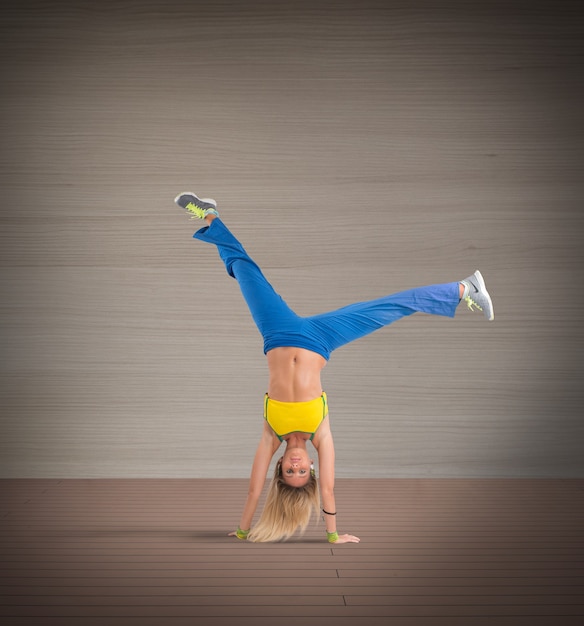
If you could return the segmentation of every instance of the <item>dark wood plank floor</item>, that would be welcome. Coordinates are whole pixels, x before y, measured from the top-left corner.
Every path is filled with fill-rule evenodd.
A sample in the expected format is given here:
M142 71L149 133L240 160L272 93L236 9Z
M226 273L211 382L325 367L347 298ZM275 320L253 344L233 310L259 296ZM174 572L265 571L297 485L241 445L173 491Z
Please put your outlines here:
M340 529L362 536L361 545L331 546L323 541L324 525L311 527L304 537L280 544L248 544L225 536L237 521L245 494L246 480L0 480L1 559L0 621L4 626L121 625L217 625L270 626L282 619L305 625L471 626L486 624L525 626L582 624L584 619L584 480L480 479L344 479L337 482Z

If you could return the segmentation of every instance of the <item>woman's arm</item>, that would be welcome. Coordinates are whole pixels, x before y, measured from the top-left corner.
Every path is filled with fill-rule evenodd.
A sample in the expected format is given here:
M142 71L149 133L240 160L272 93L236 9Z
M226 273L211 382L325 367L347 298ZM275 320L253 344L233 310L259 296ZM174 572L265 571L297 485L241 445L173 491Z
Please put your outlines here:
M252 467L247 499L244 508L239 524L239 528L245 531L250 529L253 517L261 494L264 486L269 465L274 454L281 444L268 424L264 422L263 433L257 448ZM231 532L230 536L236 535L236 532Z
M326 512L336 514L336 505L334 493L335 469L334 471L335 457L334 443L327 418L325 430L320 434L317 451L319 456L320 488L327 533L337 533L336 520L336 515L327 514ZM338 539L333 543L360 542L359 538L348 534L338 535Z

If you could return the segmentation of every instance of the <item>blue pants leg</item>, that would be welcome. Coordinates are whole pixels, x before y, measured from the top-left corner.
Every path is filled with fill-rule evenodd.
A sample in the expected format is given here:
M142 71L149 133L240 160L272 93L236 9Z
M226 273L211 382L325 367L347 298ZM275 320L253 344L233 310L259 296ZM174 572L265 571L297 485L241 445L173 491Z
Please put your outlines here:
M459 294L459 283L455 282L416 288L383 297L378 299L352 304L334 311L306 318L307 326L306 332L314 333L326 347L329 353L346 344L371 333L404 317L417 312L453 317L460 301Z
M220 256L224 263L228 274L237 280L241 290L255 323L265 340L275 333L295 330L301 325L302 320L286 303L276 292L267 280L259 267L251 258L240 243L218 217L207 227L202 228L194 234L194 238L216 245Z
M210 226L201 229L195 233L194 237L203 241L215 244L229 274L237 280L255 322L264 340L264 353L276 347L290 346L301 347L318 353L328 360L332 351L408 315L418 312L454 317L459 301L459 282L417 288L369 301L352 304L334 311L309 317L298 317L275 291L240 243L219 219L214 219Z

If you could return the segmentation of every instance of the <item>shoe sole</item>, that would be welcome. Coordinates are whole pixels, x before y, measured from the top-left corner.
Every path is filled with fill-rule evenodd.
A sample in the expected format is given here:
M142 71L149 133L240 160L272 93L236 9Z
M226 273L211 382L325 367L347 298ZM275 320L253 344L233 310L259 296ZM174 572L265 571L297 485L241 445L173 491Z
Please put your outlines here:
M485 282L480 271L476 270L474 274L475 275L480 286L481 291L483 292L487 299L489 303L490 307L491 315L488 319L488 321L493 321L495 317L494 313L494 309L490 295L486 288Z

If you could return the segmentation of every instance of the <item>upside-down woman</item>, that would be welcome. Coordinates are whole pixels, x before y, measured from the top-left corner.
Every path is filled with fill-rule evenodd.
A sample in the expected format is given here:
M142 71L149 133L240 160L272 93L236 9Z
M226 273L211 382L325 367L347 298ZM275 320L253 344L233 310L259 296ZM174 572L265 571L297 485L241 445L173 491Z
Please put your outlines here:
M335 454L328 413L327 397L321 386L321 372L335 349L416 312L453 317L460 302L465 300L469 308L481 310L488 321L494 320L493 305L479 270L462 281L417 288L365 302L355 303L334 311L308 317L298 317L275 291L240 243L219 218L215 200L199 198L190 191L175 197L175 202L194 217L205 221L206 225L194 234L194 238L216 245L229 275L237 280L255 323L263 337L269 372L268 391L264 399L264 416L263 431L253 462L247 499L237 530L229 534L243 540L261 542L287 539L297 530L304 531L313 514L317 515L322 502L328 541L332 543L360 542L358 536L337 533L334 487L334 468ZM252 527L253 518L264 486L269 464L283 441L287 447L277 462L263 511L257 523ZM317 480L306 442L311 441L318 454L320 476Z

